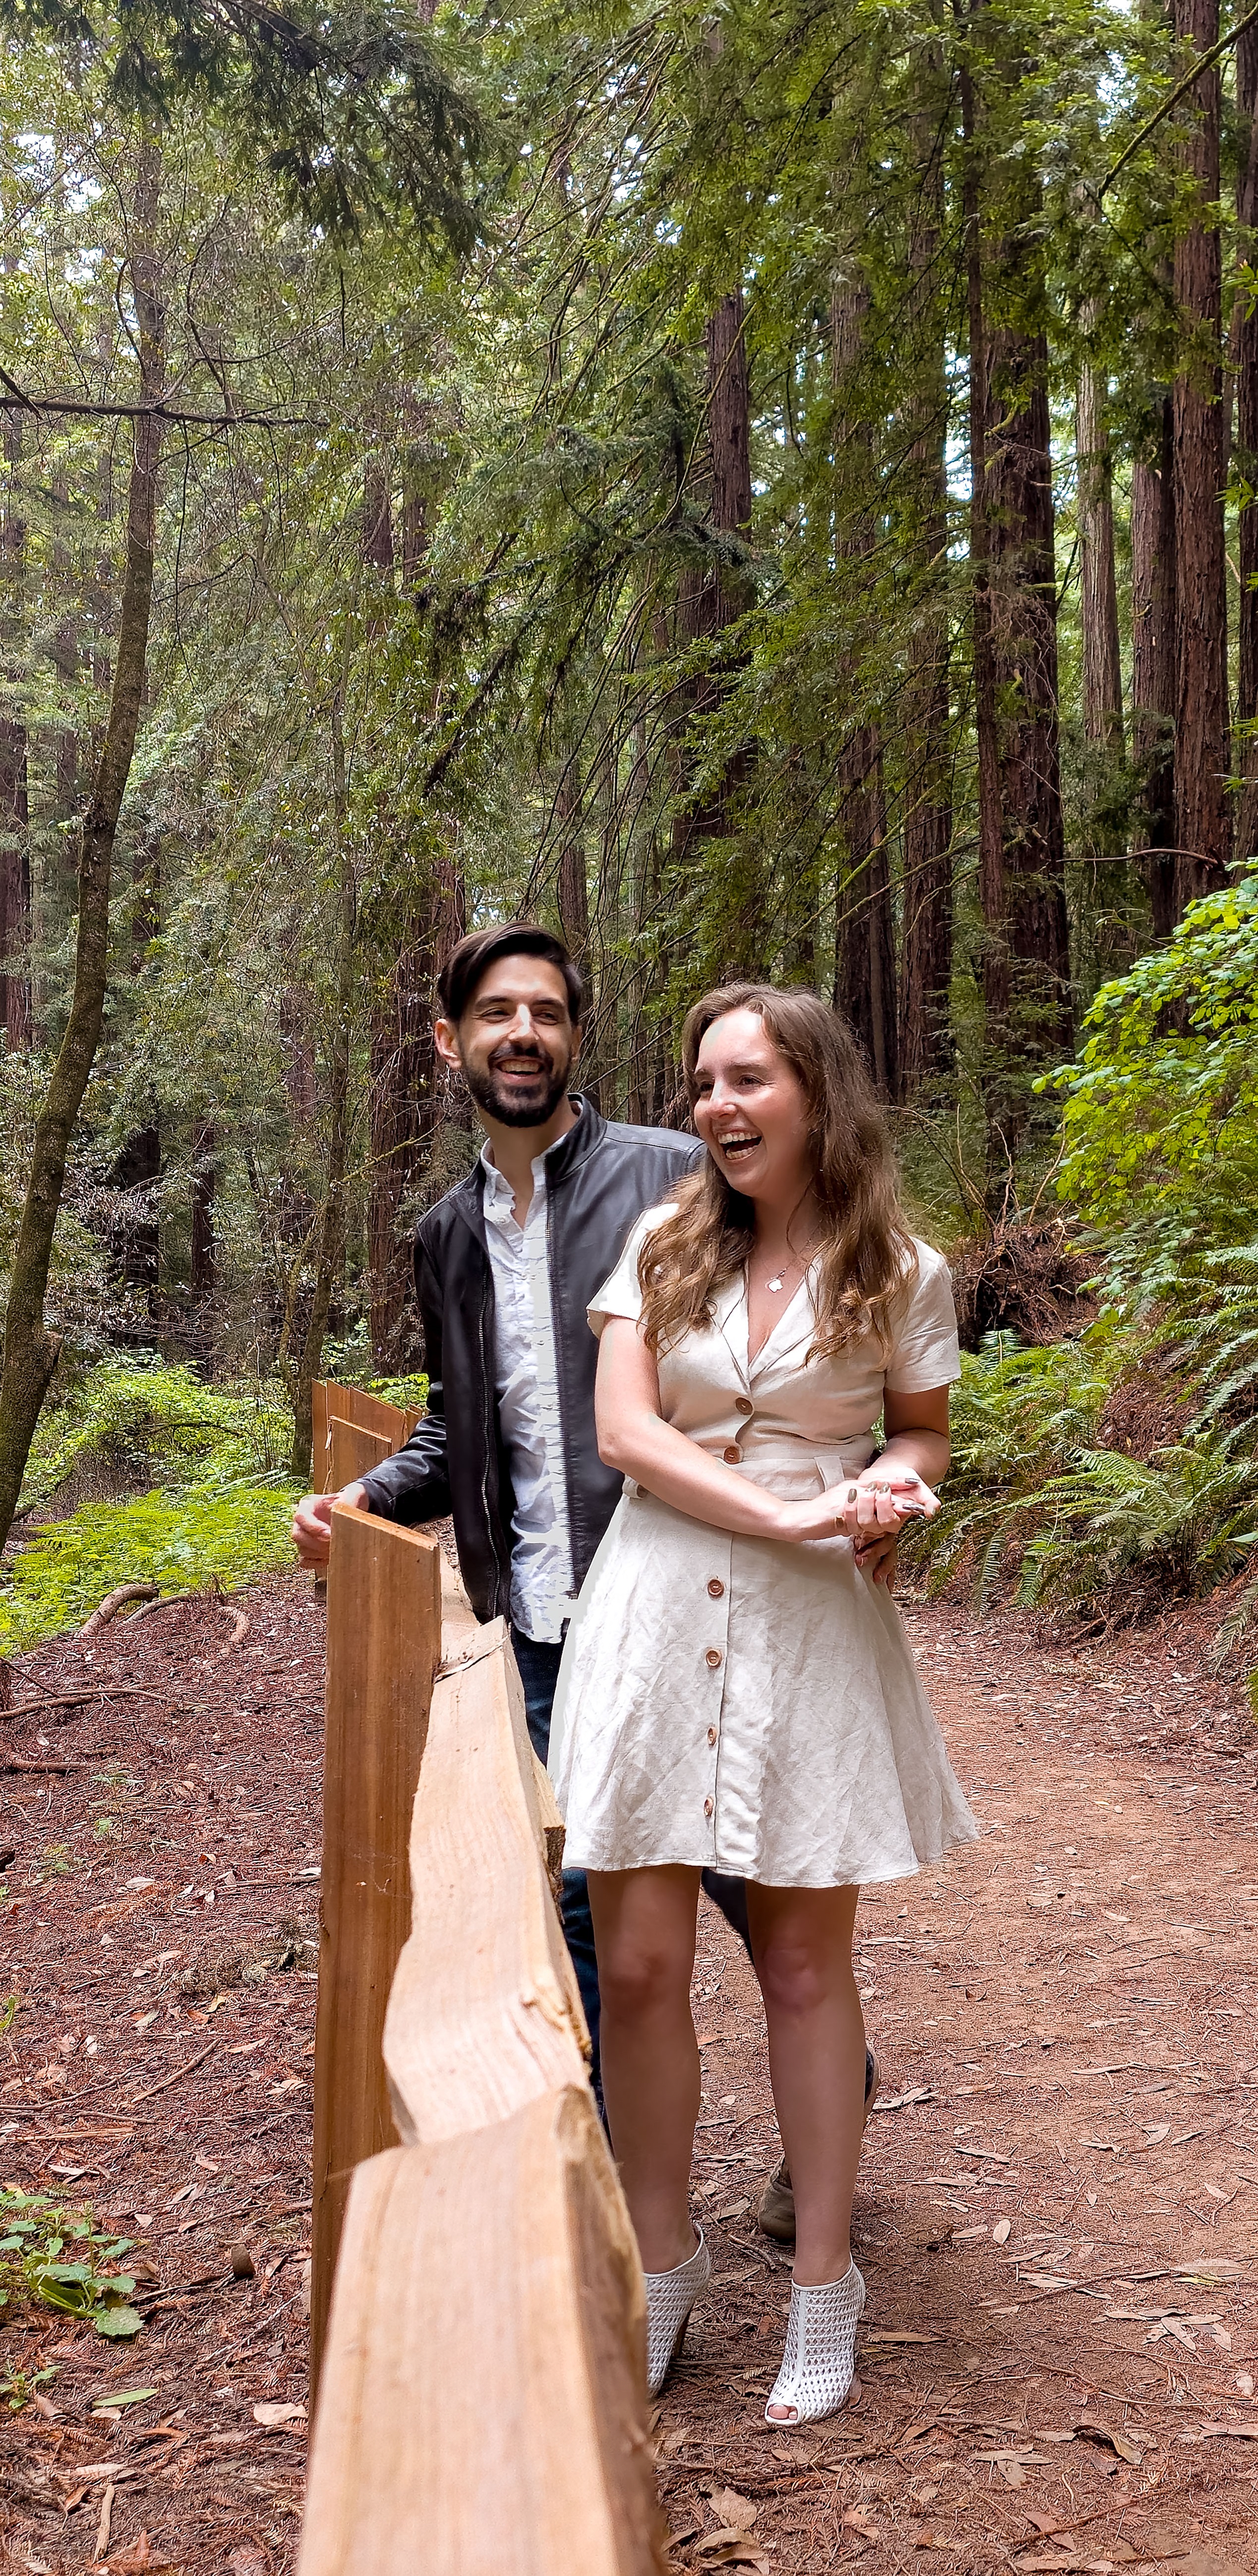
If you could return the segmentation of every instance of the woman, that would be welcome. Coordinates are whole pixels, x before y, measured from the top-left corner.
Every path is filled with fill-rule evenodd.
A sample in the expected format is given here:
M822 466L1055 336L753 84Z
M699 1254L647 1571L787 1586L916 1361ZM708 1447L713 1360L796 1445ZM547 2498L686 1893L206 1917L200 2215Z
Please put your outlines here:
M948 1466L948 1385L959 1372L952 1296L943 1260L905 1230L888 1141L851 1034L813 993L734 984L698 1003L682 1034L685 1077L708 1163L640 1221L590 1315L601 1340L596 1398L600 1454L626 1472L626 1491L583 1587L562 1666L549 1758L567 1825L566 1862L588 1871L601 1985L603 2083L612 2139L647 2275L649 2384L660 2386L711 2266L687 2205L701 2073L689 2003L701 1869L744 1875L779 2125L796 2197L796 2248L786 2353L765 2417L786 2426L833 2413L847 2397L865 2285L850 2258L849 2223L862 2131L865 2039L850 1954L858 1885L906 1876L976 1834L882 1577L905 1518L938 1508L931 1488ZM874 1463L872 1427L882 1415L885 1445Z

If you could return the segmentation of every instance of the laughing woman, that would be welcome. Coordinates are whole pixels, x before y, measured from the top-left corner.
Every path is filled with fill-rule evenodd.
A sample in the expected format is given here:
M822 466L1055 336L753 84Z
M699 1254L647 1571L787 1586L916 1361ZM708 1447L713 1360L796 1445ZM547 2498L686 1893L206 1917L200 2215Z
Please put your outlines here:
M587 1869L599 1961L604 2089L612 2139L647 2275L649 2383L660 2386L711 2266L689 2214L689 2182L701 2076L689 2001L701 1870L745 1876L778 2119L796 2197L796 2251L785 2357L765 2414L783 2426L835 2412L849 2390L864 2284L850 2256L849 2227L863 2121L865 2039L850 1954L858 1886L909 1875L976 1834L883 1579L904 1519L938 1507L932 1489L948 1465L948 1388L960 1371L949 1276L939 1255L909 1235L898 1206L890 1147L852 1036L815 994L737 984L710 995L691 1012L682 1038L685 1076L707 1164L639 1223L590 1314L600 1338L596 1417L602 1457L626 1473L626 1491L583 1588L565 1649L550 1752L572 1866Z

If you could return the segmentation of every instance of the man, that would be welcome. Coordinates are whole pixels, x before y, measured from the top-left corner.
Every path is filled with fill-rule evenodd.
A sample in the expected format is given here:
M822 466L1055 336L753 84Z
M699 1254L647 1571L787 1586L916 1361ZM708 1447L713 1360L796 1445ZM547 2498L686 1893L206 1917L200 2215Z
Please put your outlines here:
M443 1061L463 1074L487 1137L475 1169L420 1220L414 1270L429 1374L428 1412L401 1451L336 1496L307 1496L297 1507L292 1533L304 1564L327 1562L333 1500L344 1500L409 1525L452 1515L461 1572L477 1618L508 1617L534 1748L545 1761L566 1620L623 1489L623 1477L599 1459L593 1412L597 1346L585 1307L615 1266L633 1221L703 1158L695 1137L610 1122L568 1086L581 1049L581 979L561 941L537 925L515 923L472 933L457 945L439 979L435 1044ZM584 1872L565 1872L563 1919L591 2035L597 2088L599 2007L597 1971ZM707 1871L703 1885L750 1948L743 1881ZM761 2223L788 2240L795 2226L789 2179L781 2170L766 2192Z
M608 1122L569 1086L581 1044L582 982L562 943L539 926L515 923L472 933L457 946L439 979L435 1042L443 1062L462 1071L486 1132L476 1169L422 1219L416 1240L415 1273L430 1382L427 1414L400 1452L336 1496L307 1496L297 1508L293 1534L303 1563L326 1562L334 1498L410 1525L452 1514L461 1573L478 1619L508 1616L535 1750L545 1761L564 1630L578 1590L623 1489L623 1478L599 1459L593 1418L597 1347L585 1306L615 1266L632 1223L703 1156L694 1137ZM567 1872L562 1911L597 2059L599 2008L593 1937L583 1872ZM705 1883L746 1936L743 1883L709 1874Z

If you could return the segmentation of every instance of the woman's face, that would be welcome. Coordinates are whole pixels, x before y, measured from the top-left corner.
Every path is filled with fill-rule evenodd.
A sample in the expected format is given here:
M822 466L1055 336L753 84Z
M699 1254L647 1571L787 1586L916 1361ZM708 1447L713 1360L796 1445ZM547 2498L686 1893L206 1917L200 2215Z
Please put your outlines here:
M715 1021L703 1036L696 1065L697 1091L693 1112L695 1127L716 1164L733 1188L750 1198L796 1203L813 1177L817 1161L809 1140L806 1097L801 1083L768 1034L760 1015L748 1009L735 1009Z

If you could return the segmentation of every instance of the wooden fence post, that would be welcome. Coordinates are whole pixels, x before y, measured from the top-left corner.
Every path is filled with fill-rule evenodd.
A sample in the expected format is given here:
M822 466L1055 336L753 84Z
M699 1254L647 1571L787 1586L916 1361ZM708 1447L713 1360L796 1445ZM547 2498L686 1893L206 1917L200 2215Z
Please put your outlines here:
M339 1491L365 1474L392 1454L396 1445L388 1436L365 1428L339 1416L329 1418L330 1491Z
M383 2026L391 1983L411 1922L409 1850L412 1811L427 1729L433 1677L441 1652L439 1549L435 1539L337 1503L333 1511L328 1591L328 1633L319 1976L316 2029L311 2334L312 2394L317 2385L340 2231L353 2167L397 2141L382 2054Z

